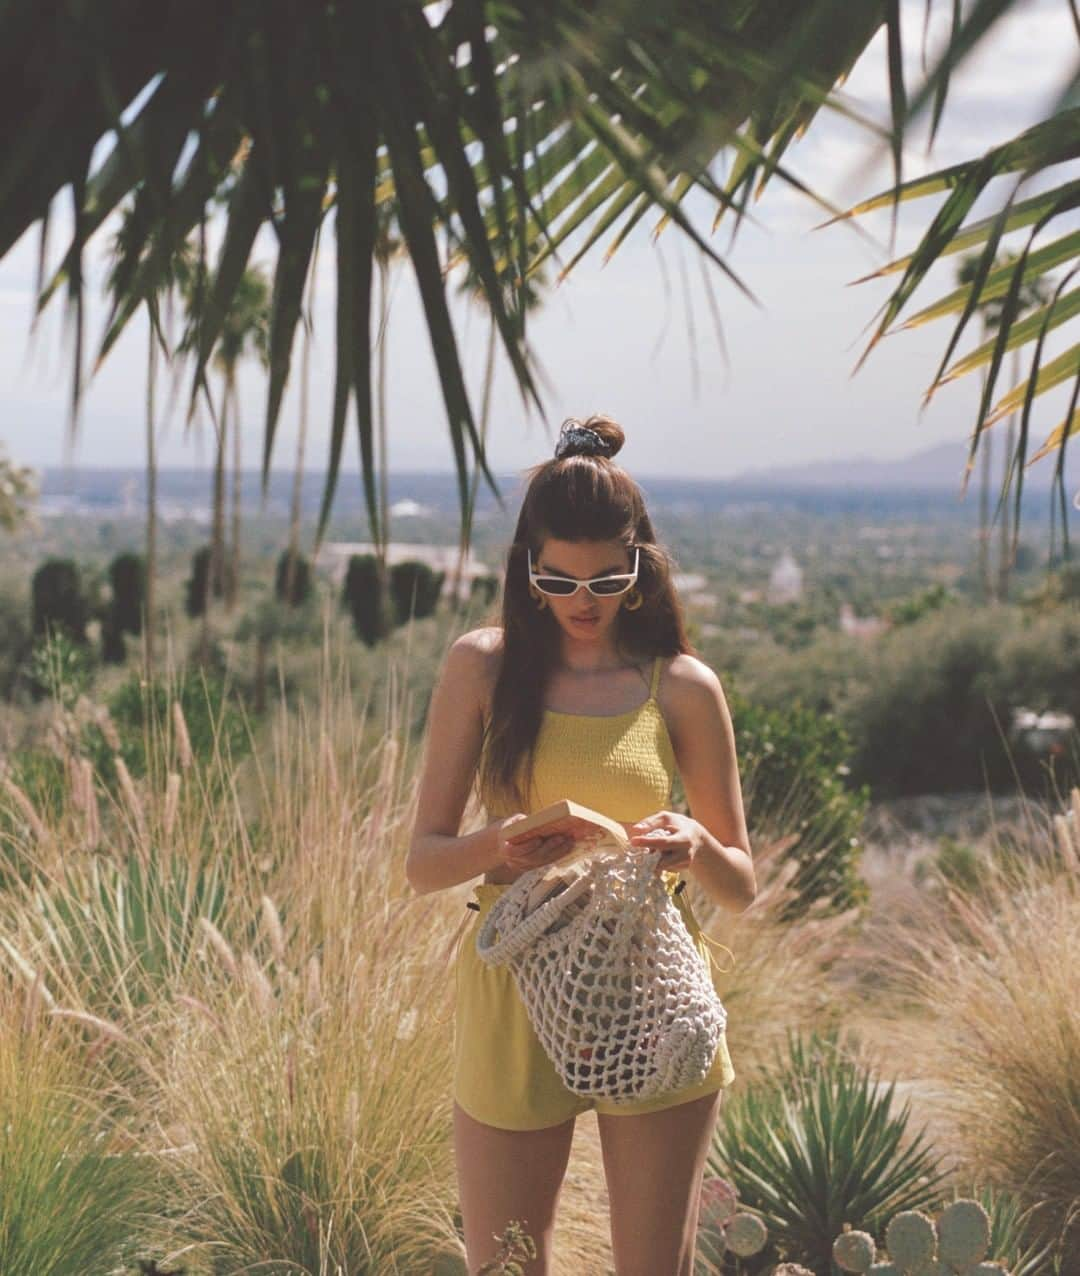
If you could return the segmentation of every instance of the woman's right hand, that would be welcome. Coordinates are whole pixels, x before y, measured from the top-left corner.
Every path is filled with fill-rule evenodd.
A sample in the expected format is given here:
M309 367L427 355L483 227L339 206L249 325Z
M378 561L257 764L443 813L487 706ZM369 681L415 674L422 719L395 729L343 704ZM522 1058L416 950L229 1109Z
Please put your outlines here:
M498 854L502 863L518 873L559 861L569 855L578 843L587 843L599 840L601 833L595 826L575 817L569 816L555 823L542 832L513 843L507 840L507 836L512 834L514 824L526 818L525 813L514 813L498 823Z

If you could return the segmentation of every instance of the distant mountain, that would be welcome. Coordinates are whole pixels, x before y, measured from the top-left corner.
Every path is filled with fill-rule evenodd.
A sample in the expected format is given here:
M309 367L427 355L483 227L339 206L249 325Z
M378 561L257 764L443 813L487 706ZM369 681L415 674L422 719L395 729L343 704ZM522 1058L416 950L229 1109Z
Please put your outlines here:
M828 488L832 489L850 486L878 490L911 489L943 489L959 493L969 449L967 441L949 441L905 457L889 460L859 457L743 471L725 481L734 485ZM1024 472L1024 489L1045 493L1051 486L1057 456L1050 454ZM1070 496L1080 484L1080 462L1077 457L1080 447L1066 447L1065 487ZM968 486L968 496L973 496L981 476L982 452L989 436L984 436L974 460ZM1000 481L1004 433L996 434L993 443L992 469L998 485ZM1028 446L1029 456L1041 446L1041 436L1037 444Z

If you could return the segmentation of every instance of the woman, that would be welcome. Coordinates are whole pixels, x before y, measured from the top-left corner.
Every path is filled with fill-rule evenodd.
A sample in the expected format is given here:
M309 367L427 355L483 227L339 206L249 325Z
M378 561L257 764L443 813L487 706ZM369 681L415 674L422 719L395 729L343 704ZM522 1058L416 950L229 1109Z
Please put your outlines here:
M571 821L553 833L510 845L504 835L525 813L566 797L602 811L625 826L634 846L661 851L665 879L704 958L708 952L678 876L682 869L722 906L741 912L755 897L756 885L741 797L731 721L719 680L690 650L665 551L657 544L639 487L612 459L625 441L621 427L605 416L564 424L553 459L533 469L507 559L500 627L474 629L452 643L430 703L426 754L406 872L418 892L445 889L484 874L469 905L474 911L456 961L457 1003L454 1093L454 1142L469 1272L492 1258L508 1221L519 1218L538 1246L529 1276L547 1273L557 1201L568 1160L576 1115L595 1106L611 1209L611 1235L617 1276L691 1276L701 1180L722 1092L735 1076L724 1037L704 1083L630 1105L587 1099L564 1087L531 1027L509 969L484 965L475 952L475 928L507 885L528 869L561 859L591 828ZM472 784L476 779L491 823L464 838L456 835ZM677 764L693 817L668 810Z

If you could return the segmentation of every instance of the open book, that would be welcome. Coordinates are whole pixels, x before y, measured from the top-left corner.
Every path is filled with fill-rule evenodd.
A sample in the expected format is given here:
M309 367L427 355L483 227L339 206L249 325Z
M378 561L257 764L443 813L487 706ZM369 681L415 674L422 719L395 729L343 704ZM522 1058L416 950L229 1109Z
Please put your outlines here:
M578 839L566 856L555 862L556 866L563 867L602 854L610 854L614 851L626 851L630 846L630 837L621 823L583 804L564 798L530 814L510 826L505 835L508 842L515 843L540 834L554 833L577 822L584 822L589 828L583 833L578 829L573 829Z

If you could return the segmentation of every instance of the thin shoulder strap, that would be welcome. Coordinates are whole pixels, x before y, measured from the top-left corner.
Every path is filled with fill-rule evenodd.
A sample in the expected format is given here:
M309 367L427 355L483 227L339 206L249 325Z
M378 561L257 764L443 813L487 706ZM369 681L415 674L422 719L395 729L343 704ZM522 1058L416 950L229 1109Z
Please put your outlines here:
M654 665L650 688L650 697L654 699L656 698L661 668L662 655L657 655L654 661Z

